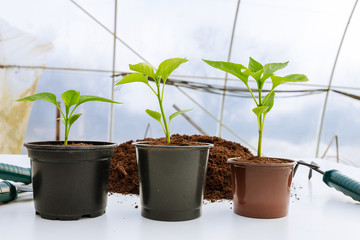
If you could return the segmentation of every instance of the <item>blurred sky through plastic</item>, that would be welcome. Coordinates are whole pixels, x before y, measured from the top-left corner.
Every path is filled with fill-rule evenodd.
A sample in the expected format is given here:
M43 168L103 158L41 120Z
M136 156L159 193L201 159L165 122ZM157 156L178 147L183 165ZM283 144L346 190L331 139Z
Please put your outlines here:
M306 0L300 1L286 0L242 0L240 4L230 60L247 65L250 56L262 63L291 61L286 69L279 71L281 75L296 73L306 74L310 80L307 84L285 85L278 90L299 90L326 89L341 39L354 5L355 0ZM174 72L175 78L222 86L224 82L225 73L209 67L200 59L227 60L237 4L238 0L177 0L173 1L157 0L117 0L117 36L153 65L157 66L164 59L174 57L186 57L190 60ZM110 72L44 70L39 82L37 92L55 92L59 97L64 90L77 89L83 94L91 94L111 98L114 37L86 14L71 1L61 0L46 1L42 0L22 0L12 1L0 0L0 19L13 27L37 37L38 45L51 43L53 47L47 56L45 63L47 67L107 70ZM315 157L317 136L326 92L297 97L292 94L277 94L274 107L265 121L263 141L263 154L268 156L287 157ZM360 101L330 91L319 151L321 157L334 135L338 135L340 156L342 162L360 166ZM145 114L145 108L157 109L156 99L145 85L131 84L115 88L114 99L125 104L114 106L114 118L113 141L118 143L143 138L148 123L151 123L153 137L163 137L161 126ZM332 84L335 89L360 96L360 6L355 9L340 53ZM70 139L109 140L110 118L110 106L103 103L91 103L82 105L80 111L84 113L70 132ZM253 146L257 146L257 120L251 110L254 106L251 98L227 96L225 100L224 123ZM51 140L55 139L55 110L48 102L35 102L33 106L24 141ZM175 111L171 105L175 104L182 109L194 108L188 115L210 135L218 135L219 124L174 86L168 86L165 95L165 111L168 115ZM114 26L114 0L75 0L78 4L113 32ZM181 88L216 117L220 117L221 96L201 91ZM143 61L118 40L116 46L116 71L127 72L129 63L133 64ZM197 130L179 115L172 123L172 133L189 134L198 134ZM242 143L236 136L223 128L222 138ZM228 86L243 87L242 83L229 76ZM335 148L333 144L327 155L334 160ZM211 77L212 79L181 77L181 75ZM7 65L21 65L21 61L14 60ZM268 90L272 84L265 84Z

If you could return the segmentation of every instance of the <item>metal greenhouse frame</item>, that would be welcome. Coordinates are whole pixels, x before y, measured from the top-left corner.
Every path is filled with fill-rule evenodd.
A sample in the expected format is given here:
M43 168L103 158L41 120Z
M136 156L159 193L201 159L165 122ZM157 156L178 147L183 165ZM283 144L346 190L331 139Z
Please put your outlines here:
M180 92L204 111L208 115L217 122L219 127L218 136L221 137L223 128L224 128L250 148L255 149L254 147L241 137L223 122L225 103L226 97L231 93L238 93L244 90L240 88L236 89L228 88L228 80L235 81L237 80L229 77L227 72L223 78L218 78L201 76L175 75L172 77L179 79L209 79L223 81L223 85L212 86L199 84L185 80L180 81L172 80L170 84L173 84ZM120 72L115 70L116 62L116 52L117 44L121 44L130 50L131 52L144 61L150 63L143 56L117 35L118 7L118 0L113 1L115 5L114 18L114 29L112 30L108 28L100 21L93 16L74 0L70 0L76 7L89 17L89 19L95 22L105 30L109 34L113 36L112 70L76 68L68 68L36 66L0 65L0 68L23 68L55 70L63 71L96 72L107 73L112 74L112 81L111 98L114 99L115 88L114 85L116 77L120 75L126 75L128 72ZM347 89L356 90L360 90L360 88L341 86L334 86L332 83L338 60L347 32L349 26L356 8L358 0L356 0L349 15L348 20L343 32L334 61L329 81L327 85L311 84L305 84L305 86L317 87L319 89L313 90L288 91L305 94L312 94L326 92L324 99L319 126L318 127L315 156L319 158L319 149L327 107L328 100L330 91L350 97L355 99L360 100L359 96L354 95L341 91ZM219 118L215 116L186 92L183 88L198 89L212 93L216 93L221 95L220 112ZM238 0L235 12L231 35L227 57L227 61L231 60L235 30L238 23L239 8L241 4L241 0ZM110 113L110 125L109 140L112 141L113 137L114 113L114 108L112 103Z

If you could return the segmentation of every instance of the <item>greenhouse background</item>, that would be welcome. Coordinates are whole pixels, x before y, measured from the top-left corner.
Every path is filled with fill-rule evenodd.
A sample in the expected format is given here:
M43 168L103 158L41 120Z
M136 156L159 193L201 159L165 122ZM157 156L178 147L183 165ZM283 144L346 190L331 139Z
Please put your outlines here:
M163 0L143 1L118 0L94 1L77 0L73 1L58 0L8 1L0 0L0 128L1 153L15 153L19 150L10 146L21 145L23 141L55 140L56 109L47 102L35 102L31 109L13 101L22 96L37 92L55 92L58 96L67 89L76 89L83 93L112 98L125 104L113 106L101 103L85 104L79 108L84 114L74 126L70 134L70 139L89 140L110 140L118 143L143 138L150 122L151 129L146 136L163 137L161 127L143 112L146 108L157 109L156 99L146 87L138 83L115 88L113 84L130 71L127 65L145 61L157 66L162 60L172 57L186 57L189 61L176 70L171 78L173 85L168 87L165 94L166 114L174 112L174 103L181 109L194 108L187 115L208 134L238 142L254 151L252 147L257 145L257 126L256 117L251 111L253 103L241 82L232 76L208 67L201 59L229 61L246 64L250 56L262 63L289 61L289 65L280 74L301 73L306 74L310 81L306 83L279 86L274 106L265 123L263 142L263 155L296 158L322 156L335 135L338 140L338 149L334 141L324 157L336 162L337 149L339 162L359 166L360 142L360 83L358 77L360 73L360 10L353 0L310 1L260 0L229 0L167 1ZM189 134L200 134L186 119L179 117L172 123L172 133ZM264 88L272 87L269 81ZM256 87L253 80L250 87Z

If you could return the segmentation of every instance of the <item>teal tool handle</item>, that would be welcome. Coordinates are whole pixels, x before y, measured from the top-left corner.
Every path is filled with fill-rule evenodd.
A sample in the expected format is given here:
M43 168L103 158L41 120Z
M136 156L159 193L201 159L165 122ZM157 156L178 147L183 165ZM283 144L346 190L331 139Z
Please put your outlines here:
M360 182L359 182L348 177L344 175L340 172L337 170L330 170L325 172L323 176L323 180L328 186L332 187L348 196L349 196L355 200L360 202Z
M0 179L6 180L10 180L16 182L21 182L27 184L31 183L31 169L29 168L25 168L12 165L8 164L0 163Z
M15 186L10 183L11 182L6 181L2 181L1 183L0 181L0 202L6 203L16 199L18 195L18 192Z

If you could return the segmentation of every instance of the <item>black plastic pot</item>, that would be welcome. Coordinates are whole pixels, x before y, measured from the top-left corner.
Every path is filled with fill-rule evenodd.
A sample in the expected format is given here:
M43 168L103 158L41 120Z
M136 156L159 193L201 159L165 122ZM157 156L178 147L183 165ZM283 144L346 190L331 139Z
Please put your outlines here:
M181 221L194 219L201 216L201 206L202 206L209 150L214 145L206 143L198 146L165 146L149 145L148 142L135 142L138 167L139 173L140 193L142 208L141 212L143 217L155 220L168 221Z
M31 161L34 201L36 213L42 217L47 219L68 220L76 220L84 216L92 217L96 217L105 213L107 202L107 197L110 161L116 144L108 142L81 141L81 143L90 144L92 146L62 146L63 142L54 141L48 142L32 142L23 144L27 149ZM74 141L70 143L80 143Z

